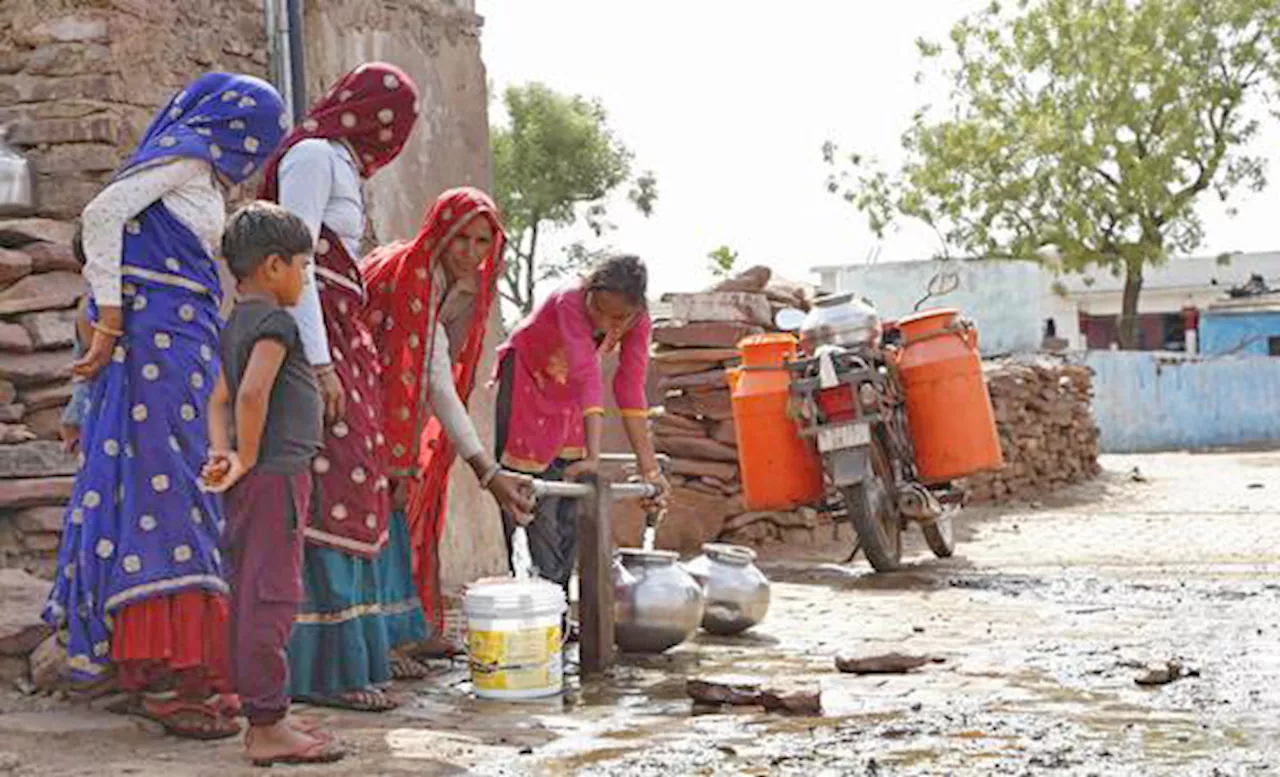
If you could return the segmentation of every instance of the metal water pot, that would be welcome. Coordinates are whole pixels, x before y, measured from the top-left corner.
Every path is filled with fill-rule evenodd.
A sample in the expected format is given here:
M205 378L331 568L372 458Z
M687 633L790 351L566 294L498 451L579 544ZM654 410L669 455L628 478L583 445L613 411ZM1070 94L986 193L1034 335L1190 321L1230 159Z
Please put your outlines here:
M23 216L32 213L34 208L33 177L30 162L20 153L6 143L7 129L0 126L0 216Z
M813 353L818 346L829 345L851 348L874 347L878 342L882 331L880 318L875 308L867 301L851 293L825 296L816 300L800 326L800 337L803 349L808 353Z
M703 616L704 598L702 588L678 563L678 554L668 551L626 548L617 550L614 561L613 578L615 593L615 628L617 645L623 653L661 653L685 641L695 633Z
M767 613L770 599L770 583L754 563L757 554L749 548L721 543L709 543L702 546L703 554L683 566L703 588L706 601L701 625L708 632L719 635L732 635L740 633L760 623Z

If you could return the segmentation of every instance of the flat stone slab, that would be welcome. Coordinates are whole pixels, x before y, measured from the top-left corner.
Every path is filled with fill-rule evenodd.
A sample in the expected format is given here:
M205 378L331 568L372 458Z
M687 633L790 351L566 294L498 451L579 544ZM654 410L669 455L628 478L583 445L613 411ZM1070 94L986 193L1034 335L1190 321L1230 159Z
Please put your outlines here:
M12 445L0 446L0 478L27 478L63 475L74 475L79 467L76 457L66 452L61 443L47 440L41 440Z
M51 633L51 629L39 618L50 589L50 584L19 569L0 569L0 654L11 656L26 656L33 650Z
M794 714L821 715L820 690L816 684L748 675L716 675L699 678L689 678L686 682L686 692L696 703L738 706L761 706L768 710Z
M0 480L0 509L64 504L71 496L74 486L74 477L48 477L42 478Z
M941 657L903 654L894 652L880 655L857 657L840 656L836 660L836 666L839 672L863 675L872 674L904 674L932 663L944 663L945 659Z
M74 305L81 294L85 293L87 287L80 274L68 272L49 272L25 277L0 293L0 314L7 315L52 309L68 308Z
M699 323L722 322L768 327L772 325L772 309L765 294L745 292L708 292L702 293L665 295L665 299L670 303L673 318L688 323Z

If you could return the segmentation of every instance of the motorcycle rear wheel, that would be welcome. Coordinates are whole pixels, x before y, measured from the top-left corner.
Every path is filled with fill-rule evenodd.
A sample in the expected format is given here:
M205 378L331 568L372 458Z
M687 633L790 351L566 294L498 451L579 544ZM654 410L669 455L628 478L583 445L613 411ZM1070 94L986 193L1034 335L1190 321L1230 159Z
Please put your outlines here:
M887 457L878 435L873 434L869 449L870 469L865 480L841 489L847 512L867 560L877 572L897 571L901 566L903 524L889 488L892 484L892 476Z

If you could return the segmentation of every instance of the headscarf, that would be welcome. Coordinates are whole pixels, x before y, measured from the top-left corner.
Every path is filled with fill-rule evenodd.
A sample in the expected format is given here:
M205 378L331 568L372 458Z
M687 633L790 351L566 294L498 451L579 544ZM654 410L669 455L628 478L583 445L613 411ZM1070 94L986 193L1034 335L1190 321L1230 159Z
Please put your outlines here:
M413 470L422 475L413 487L407 516L419 559L433 558L443 521L447 476L457 453L438 420L428 414L426 365L439 328L438 311L431 309L436 266L450 242L476 218L488 218L493 231L492 254L477 267L478 287L467 334L453 367L456 390L465 405L472 391L482 353L487 323L504 257L505 234L497 207L487 194L469 186L445 191L432 206L418 235L411 241L402 241L378 248L362 261L362 274L369 296L369 325L378 336L383 365L383 415L392 473ZM420 564L419 579L424 605L430 607L435 593L428 564Z
M240 183L257 171L276 148L287 129L288 121L280 95L270 84L254 76L215 72L202 75L176 94L155 116L132 155L123 164L117 177L125 176L146 165L177 157L201 159L208 162L221 176L233 184Z
M259 194L263 199L278 200L278 165L290 148L305 139L318 138L343 141L351 148L362 177L368 178L392 161L401 151L411 133L419 111L417 87L407 74L389 63L365 63L344 76L322 97L313 104L304 119L282 142L276 154L269 162Z

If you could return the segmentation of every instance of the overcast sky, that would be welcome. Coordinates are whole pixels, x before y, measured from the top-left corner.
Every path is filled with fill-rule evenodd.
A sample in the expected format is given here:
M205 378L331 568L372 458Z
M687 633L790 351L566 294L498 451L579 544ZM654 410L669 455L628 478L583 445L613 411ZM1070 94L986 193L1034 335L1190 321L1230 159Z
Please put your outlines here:
M984 0L898 0L892 3L808 0L775 3L705 0L478 0L477 9L486 19L481 46L494 94L491 115L500 118L500 95L506 86L537 80L559 91L601 98L610 113L612 126L637 155L637 167L655 171L660 194L655 215L647 221L622 207L614 208L620 228L610 243L642 255L650 263L654 292L697 289L709 279L704 254L723 242L741 252L740 265L764 263L790 278L812 280L811 266L862 262L879 247L879 262L927 258L938 249L930 231L916 227L904 229L878 244L859 213L826 191L821 146L826 139L890 161L897 160L898 138L916 107L939 96L912 82L918 63L913 41L920 36L942 39L952 22ZM1205 208L1209 239L1202 252L1280 249L1274 226L1280 219L1280 188L1240 201L1240 215L1230 220L1216 203ZM1280 130L1270 125L1259 148L1280 148Z

